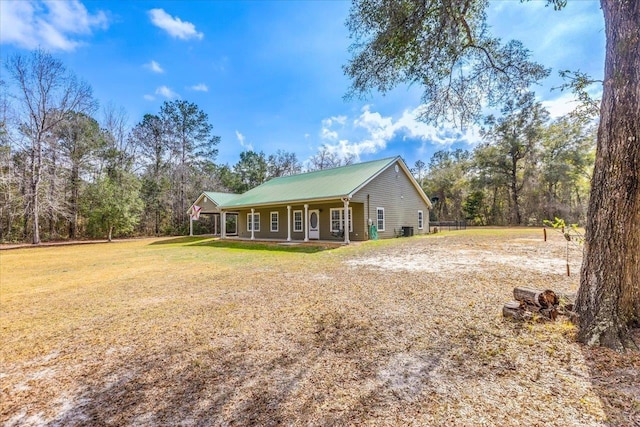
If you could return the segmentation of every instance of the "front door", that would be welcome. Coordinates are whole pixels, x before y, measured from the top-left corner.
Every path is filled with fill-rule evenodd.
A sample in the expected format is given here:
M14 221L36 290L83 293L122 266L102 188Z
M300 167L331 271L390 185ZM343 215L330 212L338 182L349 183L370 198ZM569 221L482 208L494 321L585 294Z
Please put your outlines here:
M309 210L309 239L320 239L319 224L319 210Z

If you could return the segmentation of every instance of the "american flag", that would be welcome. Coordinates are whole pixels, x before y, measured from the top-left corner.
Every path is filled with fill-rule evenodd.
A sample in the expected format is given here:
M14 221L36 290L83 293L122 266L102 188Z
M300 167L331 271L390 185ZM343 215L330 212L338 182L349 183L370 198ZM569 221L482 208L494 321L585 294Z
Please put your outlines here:
M202 208L196 205L194 205L192 210L191 217L194 220L198 220L200 215L201 210Z

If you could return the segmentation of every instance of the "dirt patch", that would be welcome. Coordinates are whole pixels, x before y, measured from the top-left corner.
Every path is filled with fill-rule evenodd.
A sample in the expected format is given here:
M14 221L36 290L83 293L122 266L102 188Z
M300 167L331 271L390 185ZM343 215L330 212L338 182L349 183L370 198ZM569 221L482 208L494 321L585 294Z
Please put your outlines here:
M410 253L379 255L349 260L347 264L354 267L364 267L377 268L394 271L404 270L418 272L425 272L437 274L468 273L494 268L511 267L515 269L522 269L543 274L550 273L554 274L565 269L565 261L545 253L533 258L529 256L499 254L495 252L483 250L432 248L431 250L418 253Z

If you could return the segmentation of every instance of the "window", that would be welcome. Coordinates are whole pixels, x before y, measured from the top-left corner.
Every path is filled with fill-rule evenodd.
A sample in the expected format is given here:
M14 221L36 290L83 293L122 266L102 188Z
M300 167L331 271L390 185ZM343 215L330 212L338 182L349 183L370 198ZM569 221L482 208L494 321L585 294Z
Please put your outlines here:
M259 232L260 230L260 213L254 213L253 216L253 222L252 219L252 214L248 212L247 217L247 231L252 231L252 224L253 226L253 231L255 232Z
M301 209L293 212L293 231L296 232L302 232L303 230L303 221L302 219L303 217Z
M330 210L331 232L339 232L343 229L344 221L343 217L344 215L344 208L332 208ZM353 232L352 209L353 208L349 208L349 232Z
M418 212L418 229L423 229L423 212L424 211L420 210Z
M385 221L384 208L377 207L377 230L380 231L384 231L385 229Z
M331 232L339 232L341 228L341 223L342 211L339 209L331 209L330 211L331 223Z
M279 213L277 212L271 212L270 214L271 220L270 231L273 232L278 232L279 226Z

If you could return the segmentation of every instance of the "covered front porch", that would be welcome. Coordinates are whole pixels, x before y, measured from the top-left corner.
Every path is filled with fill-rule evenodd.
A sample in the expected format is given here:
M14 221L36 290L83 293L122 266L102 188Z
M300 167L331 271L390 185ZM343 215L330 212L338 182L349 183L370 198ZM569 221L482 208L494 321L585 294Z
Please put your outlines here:
M335 200L315 201L307 203L295 203L279 205L237 208L232 213L238 215L238 229L237 238L251 240L295 242L339 242L343 244L348 244L353 240L367 240L368 236L366 221L364 217L364 207L362 203L353 203L347 198ZM232 212L221 209L222 222ZM222 233L221 238L228 238L227 233Z
M200 235L210 235L218 237L221 237L223 233L222 227L223 221L222 216L220 212L201 212L197 218L191 217L190 219L189 236ZM238 235L237 230L238 225L237 214L227 214L224 223L225 227L224 234L229 237L236 236Z
M190 237L194 235L194 227L196 224L207 223L205 226L206 230L205 234L211 234L215 236L237 236L238 222L237 213L227 212L224 219L222 216L221 204L237 195L227 193L207 192L203 192L190 207L187 212L190 217L189 232ZM197 227L201 229L204 227Z

